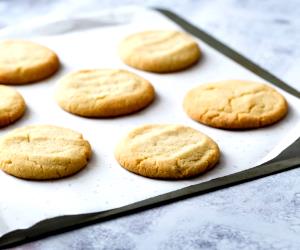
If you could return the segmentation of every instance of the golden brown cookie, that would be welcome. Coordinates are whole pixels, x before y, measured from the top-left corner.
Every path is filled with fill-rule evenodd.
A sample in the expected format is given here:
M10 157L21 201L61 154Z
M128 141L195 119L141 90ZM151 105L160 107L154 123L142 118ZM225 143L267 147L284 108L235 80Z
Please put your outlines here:
M32 42L19 40L9 40L5 41L0 41L0 84L24 84L38 81L46 78L52 75L58 70L59 66L59 61L57 56L54 52L47 48L41 45Z
M91 154L91 148L88 141L84 140L81 134L69 129L47 125L37 125L35 126L28 126L14 130L1 138L0 139L0 168L7 173L20 178L41 180L48 179L53 179L60 178L74 174L86 166Z
M15 89L1 85L0 86L0 127L5 126L12 123L21 117L24 113L26 107L25 102L22 96Z
M144 125L133 130L124 138L120 142L117 146L115 152L115 156L118 162L126 169L137 174L153 178L178 179L195 176L206 171L214 166L218 162L220 154L217 144L207 136L192 128L179 125Z
M288 110L288 106L285 98L274 89L267 85L248 81L230 80L213 83L204 84L189 91L185 97L183 105L186 112L191 118L202 123L213 127L229 129L241 129L256 128L275 123L284 117Z
M184 69L197 62L200 57L200 50L198 45L189 35L179 31L159 30L155 30L153 31L147 31L134 34L124 39L120 45L119 50L120 57L126 64L135 68L147 71L160 73L167 72L172 72Z
M59 105L65 110L71 113L83 116L92 117L110 117L124 115L132 113L142 109L149 105L154 100L154 88L148 81L130 72L124 70L104 69L96 69L94 70L81 70L67 75L60 80L55 97Z

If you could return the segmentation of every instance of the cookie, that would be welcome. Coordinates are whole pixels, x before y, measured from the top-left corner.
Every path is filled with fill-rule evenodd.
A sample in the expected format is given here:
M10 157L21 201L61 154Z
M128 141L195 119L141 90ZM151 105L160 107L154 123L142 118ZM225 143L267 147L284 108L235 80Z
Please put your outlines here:
M280 120L286 115L288 108L285 98L274 89L267 85L248 81L229 80L214 83L204 84L189 91L185 97L183 104L186 113L193 119L209 126L227 129L248 129L261 127L272 124Z
M111 117L129 114L142 109L149 105L154 100L154 88L148 81L130 72L124 70L106 69L96 69L94 70L81 70L67 75L60 80L55 96L58 103L64 110L77 115L89 117Z
M59 66L59 61L57 56L54 52L47 48L41 45L32 42L19 40L9 40L5 41L0 41L0 84L24 84L38 81L46 78L52 75L58 70Z
M195 176L208 170L214 166L218 162L220 154L217 144L207 136L192 128L179 125L146 125L137 128L132 131L124 138L120 141L115 150L115 157L122 167L130 171L140 175L152 178L175 179L180 179Z
M20 178L40 180L60 178L74 174L86 166L91 155L91 148L88 141L84 140L81 134L69 129L47 125L37 125L35 126L28 126L14 130L1 138L0 139L0 168L7 173Z
M0 86L0 127L5 126L12 123L18 119L24 114L26 105L24 100L22 96L15 89L1 85Z
M164 73L178 71L186 68L196 63L200 57L200 50L198 44L188 35L182 32L165 30L156 30L152 31L147 31L131 35L123 40L119 48L119 53L122 60L128 65L141 70L160 73Z

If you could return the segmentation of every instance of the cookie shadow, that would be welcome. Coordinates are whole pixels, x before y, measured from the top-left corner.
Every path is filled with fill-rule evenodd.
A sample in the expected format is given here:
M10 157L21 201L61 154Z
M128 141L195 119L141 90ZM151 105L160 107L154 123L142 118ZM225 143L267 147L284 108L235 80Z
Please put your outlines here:
M203 183L208 181L202 179L208 174L210 174L218 172L222 172L223 170L224 163L226 159L226 157L223 157L225 156L221 154L219 159L218 162L208 169L206 169L202 172L193 176L178 178L157 177L150 177L144 176L134 172L132 172L124 168L128 173L139 178L151 179L152 181L157 182L169 182L169 183L189 181L204 181L202 182L191 183L190 185L186 185L186 187L191 185ZM211 180L215 179L216 178L212 178ZM224 176L219 176L222 177Z
M41 183L46 184L64 182L73 180L77 182L81 180L78 179L84 178L88 175L93 173L98 167L100 165L99 160L99 158L95 152L93 150L91 157L88 162L84 167L73 173L67 176L57 177L58 178L44 179L37 179L23 178L12 175L11 174L6 172L6 174L7 174L21 181ZM90 167L90 166L94 166L95 167Z
M196 71L201 70L202 66L207 60L207 56L204 54L202 54L200 58L198 60L191 64L183 68L176 70L175 70L168 72L156 72L148 71L138 70L142 72L147 72L160 75L176 74L189 73L192 71Z
M96 152L92 149L92 154L86 166L69 176L68 176L58 180L58 181L60 180L62 181L67 180L67 181L72 180L79 181L79 179L84 178L94 173L94 171L98 171L97 170L101 164L100 158ZM51 180L53 181L57 181L57 180Z
M133 117L145 114L148 112L151 112L155 107L161 103L161 98L156 92L155 97L152 102L150 102L147 106L143 107L138 110L128 114L125 114L113 116L103 116L99 117L85 116L77 115L79 114L68 113L73 116L82 118L90 120L100 120L98 121L105 120L119 120L131 117ZM66 110L65 112L67 112Z
M25 83L11 84L7 84L3 83L4 85L9 86L16 87L20 86L24 87L28 86L28 87L33 85L40 84L44 84L51 83L53 81L57 81L62 75L66 68L62 63L59 68L52 74L42 79L30 82Z
M21 126L19 125L22 125L27 121L32 114L32 112L29 106L26 106L24 113L14 121L6 125L2 126L0 126L0 130L3 131L9 130L10 131L16 128Z

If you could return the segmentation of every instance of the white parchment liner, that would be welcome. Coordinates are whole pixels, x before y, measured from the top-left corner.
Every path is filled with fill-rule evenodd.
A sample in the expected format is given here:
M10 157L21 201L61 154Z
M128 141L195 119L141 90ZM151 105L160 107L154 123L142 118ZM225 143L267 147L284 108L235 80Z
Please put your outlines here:
M0 136L16 128L31 124L51 124L70 128L80 132L90 141L93 149L93 156L87 168L72 177L54 181L26 181L8 175L0 171L0 235L15 229L26 228L43 219L60 215L93 212L117 207L184 187L247 169L274 156L291 143L299 136L300 100L280 90L289 102L289 114L284 120L272 126L260 129L244 131L226 131L207 127L189 119L182 109L183 97L190 88L204 83L227 79L263 80L198 40L203 53L203 59L195 66L182 72L167 74L156 74L139 71L124 65L118 57L117 46L126 35L146 29L180 29L175 24L157 12L138 8L127 8L125 9L95 13L75 18L63 18L59 17L45 18L0 31L0 38L25 38L41 43L56 51L61 60L62 68L56 75L47 80L34 84L14 87L21 92L27 102L27 111L24 117L14 124L0 130ZM218 143L222 152L221 160L217 167L205 174L190 180L174 181L154 180L135 175L120 167L113 156L114 147L121 137L135 127L147 123L174 123L187 125L206 133ZM91 119L78 117L65 112L56 104L53 95L58 79L67 73L76 70L89 68L120 68L132 71L147 79L154 85L157 95L155 102L143 111L129 116L111 119Z

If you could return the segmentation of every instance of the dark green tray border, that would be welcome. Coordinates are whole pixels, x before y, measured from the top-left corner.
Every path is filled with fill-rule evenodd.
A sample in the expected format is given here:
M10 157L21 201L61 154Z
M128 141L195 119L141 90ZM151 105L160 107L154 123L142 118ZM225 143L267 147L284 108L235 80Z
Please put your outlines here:
M269 72L242 55L232 49L203 30L199 28L188 22L176 14L168 10L162 9L156 9L177 24L183 28L184 30L198 38L213 48L234 61L255 74L276 86L297 97L300 98L300 92L287 84Z
M16 246L28 242L40 239L49 236L69 231L97 223L128 215L145 210L188 198L193 196L202 194L239 184L253 180L299 167L300 163L300 159L296 151L296 156L284 151L280 156L276 162L272 161L253 168L223 177L218 178L202 183L194 185L151 198L134 203L121 207L105 211L85 214L60 216L44 220L26 229L21 229L10 232L0 237L0 249ZM267 81L295 96L300 98L300 93L269 72L262 68L205 32L186 21L174 13L168 10L156 8L157 11L163 14L181 27L189 33L200 39L207 44ZM300 147L300 141L298 138L296 146Z

